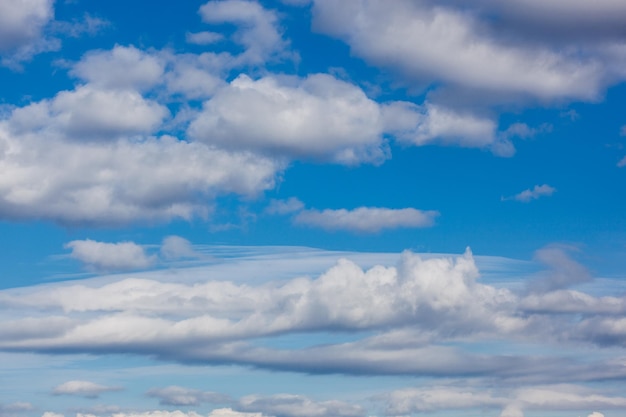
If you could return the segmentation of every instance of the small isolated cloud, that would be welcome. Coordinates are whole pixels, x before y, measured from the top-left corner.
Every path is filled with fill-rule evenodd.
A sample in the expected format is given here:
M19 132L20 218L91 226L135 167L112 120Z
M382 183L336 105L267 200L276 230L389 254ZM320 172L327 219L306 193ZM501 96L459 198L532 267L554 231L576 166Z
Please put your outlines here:
M215 43L221 41L225 37L221 33L205 31L194 33L186 33L186 41L189 43L199 45L207 45Z
M106 386L87 381L81 381L75 380L66 382L54 388L52 392L55 395L71 395L89 398L96 398L101 394L107 392L119 391L123 389L119 387Z
M525 190L513 196L509 197L503 197L502 199L503 201L512 200L527 203L545 196L550 196L556 192L556 188L546 184L541 185L535 185L534 188Z
M436 211L424 211L411 208L396 209L372 207L360 207L352 210L342 209L333 210L327 209L322 211L311 209L301 211L293 220L297 224L322 228L328 230L343 230L364 233L376 233L386 229L409 228L421 228L434 226L435 218L440 214Z
M233 400L228 396L223 394L212 392L208 392L176 386L169 386L169 387L157 389L153 389L147 392L148 397L158 398L161 405L182 406L197 406L203 403L212 403L214 404L231 402Z
M188 258L197 258L201 256L193 249L192 244L188 240L178 236L169 236L165 238L164 237L160 250L161 257L166 260L174 260Z
M305 207L304 203L297 198L293 197L283 200L272 199L269 203L265 210L266 213L272 215L285 215L295 213L300 211L304 209Z
M84 240L77 240L67 243L65 247L72 250L70 257L78 260L85 264L88 268L107 271L116 270L127 270L145 268L150 266L154 263L155 258L146 254L144 248L133 242L106 243L88 239Z
M617 165L617 166L621 168L622 167L626 166L626 157L625 157L619 161Z
M591 413L588 417L604 417L604 414L603 414L599 412L595 412Z

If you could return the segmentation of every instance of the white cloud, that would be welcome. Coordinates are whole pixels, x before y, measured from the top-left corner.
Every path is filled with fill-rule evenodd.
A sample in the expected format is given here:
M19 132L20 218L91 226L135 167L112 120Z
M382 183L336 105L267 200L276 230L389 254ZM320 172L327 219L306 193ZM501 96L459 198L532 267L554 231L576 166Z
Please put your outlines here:
M197 258L202 256L193 249L191 242L179 236L169 236L164 238L160 249L160 255L167 260L174 260L186 258Z
M214 24L229 23L236 24L237 28L232 39L244 47L245 51L236 58L240 64L263 64L269 59L283 55L287 44L278 29L278 18L275 11L264 9L257 1L241 0L221 0L209 2L200 7L199 12L204 22Z
M120 391L121 387L114 387L106 386L87 381L72 380L64 383L54 388L52 393L56 395L69 395L80 396L90 398L97 398L101 393L116 391Z
M371 207L360 207L352 210L341 209L335 210L327 209L322 211L311 209L304 210L298 213L294 219L294 223L314 227L319 227L328 230L344 230L362 233L376 233L387 229L406 228L420 228L433 226L435 218L439 215L437 211L424 211L411 208L395 209Z
M618 162L617 166L621 168L622 167L626 166L626 156Z
M122 270L146 268L152 265L156 259L154 256L148 256L145 252L144 248L132 242L109 243L93 241L94 240L76 240L68 243L64 246L71 249L71 257L80 261L89 267L98 270L110 271L113 270Z
M541 197L547 197L552 195L556 192L556 188L546 184L541 185L535 185L534 188L525 190L511 197L503 197L502 200L513 200L525 203L538 199Z
M245 75L240 75L225 88L217 92L213 98L205 103L203 110L190 125L189 134L192 138L223 147L239 149L251 149L294 157L325 159L348 164L363 162L379 162L385 159L382 140L383 127L378 104L369 99L360 88L325 74L315 74L303 79L292 77L276 77L268 76L255 81Z
M159 83L164 72L164 62L154 55L140 50L132 46L126 47L117 45L112 49L91 51L85 54L71 69L70 74L80 78L100 88L109 89L133 89L145 90Z
M147 100L135 91L104 90L88 85L78 87L76 90L59 92L52 100L43 100L15 110L8 121L9 128L18 134L44 134L81 140L114 139L130 135L147 134L156 130L169 114L167 108L153 101Z
M551 49L541 44L531 45L524 43L524 36L517 42L505 42L500 40L496 29L492 34L485 21L478 19L479 13L468 13L461 9L406 0L390 2L382 0L372 1L356 0L341 2L330 0L315 0L313 10L315 28L346 41L354 54L383 67L390 67L422 86L441 82L449 85L507 95L545 99L577 98L590 99L597 97L605 77L603 66L597 59L582 59L575 52L570 55L562 49Z
M199 45L207 45L215 43L220 41L225 37L221 33L215 32L205 31L194 33L186 33L186 42Z
M53 412L51 412L47 411L42 414L42 417L65 417L63 416L65 415Z
M400 142L421 146L433 143L474 148L490 148L496 154L503 156L510 156L514 150L507 137L497 134L497 124L489 118L477 116L467 112L461 112L435 104L427 102L422 106L407 102L392 102L382 107L386 131L394 134Z
M263 413L247 412L243 412L235 411L230 408L224 408L220 409L216 409L209 413L208 417L264 417ZM177 416L172 416L175 417Z
M0 217L7 219L43 219L66 223L117 224L133 221L167 221L173 218L191 219L195 216L208 216L214 196L224 193L234 193L252 196L274 186L274 176L282 167L274 161L246 152L227 152L208 147L202 144L183 142L171 137L147 138L141 141L122 140L101 142L83 142L58 139L48 131L13 133L11 124L0 122Z
M33 44L41 40L43 29L53 18L54 14L53 6L54 0L3 0L0 4L0 52L11 52L17 49L32 47Z
M193 268L108 277L0 291L1 349L53 353L129 353L180 362L234 364L293 372L371 375L492 376L508 381L569 382L625 377L626 369L619 361L576 359L575 352L586 352L590 344L616 346L625 342L626 297L596 297L585 293L562 290L545 294L520 294L480 282L475 260L469 252L459 258L434 255L427 257L405 253L395 268L378 264L366 270L345 259L313 279L304 271L288 274L277 266L282 259L293 267L300 259L296 252L281 250L281 257L274 253L261 263L248 264L242 259L224 261L222 268ZM475 351L482 345L495 343L506 350ZM575 353L565 358L550 353L566 348ZM298 346L281 344L282 338L298 337ZM527 352L519 346L535 346L538 350ZM282 348L267 346L274 340L280 341Z
M415 413L429 412L442 410L484 408L498 408L502 406L505 401L503 398L495 398L489 391L481 392L477 392L470 389L462 389L455 387L447 387L443 386L424 389L405 389L392 392L386 397L387 405L386 414L394 416L401 415L409 415Z
M178 410L174 411L156 410L155 411L135 412L127 412L114 413L111 417L205 417L193 411L187 412L183 412ZM210 413L208 417L213 417ZM233 417L237 417L234 414Z
M229 396L213 392L208 392L197 390L176 386L169 386L169 387L158 389L152 389L147 392L147 396L158 398L162 405L183 406L197 406L203 403L224 403L233 401Z
M239 407L245 411L259 411L264 415L280 417L360 417L366 415L362 407L336 400L324 401L317 402L300 395L280 394L266 397L256 395L246 396L239 400Z
M285 200L281 200L271 199L268 205L265 210L266 213L273 215L285 215L295 213L303 210L305 206L304 203L295 197L291 197Z
M604 414L603 414L599 412L595 412L591 413L588 417L604 417Z

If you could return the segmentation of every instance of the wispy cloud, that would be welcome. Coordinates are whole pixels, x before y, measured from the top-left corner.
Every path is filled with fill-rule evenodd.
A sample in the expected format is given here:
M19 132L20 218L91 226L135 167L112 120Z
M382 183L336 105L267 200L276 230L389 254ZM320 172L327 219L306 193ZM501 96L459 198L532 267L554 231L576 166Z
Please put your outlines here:
M502 201L512 200L527 203L534 200L538 199L542 197L548 197L552 195L556 192L556 188L546 184L541 185L535 185L532 189L528 189L521 192L513 196L509 197L502 197Z
M97 398L100 394L108 392L121 391L122 387L114 387L102 385L88 381L72 380L64 383L54 388L51 392L55 395L70 395L91 398Z

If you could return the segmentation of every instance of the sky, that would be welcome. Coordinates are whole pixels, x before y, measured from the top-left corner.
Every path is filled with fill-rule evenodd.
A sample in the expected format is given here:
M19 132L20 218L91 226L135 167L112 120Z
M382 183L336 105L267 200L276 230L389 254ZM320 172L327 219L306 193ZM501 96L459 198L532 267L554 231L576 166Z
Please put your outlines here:
M612 417L626 414L626 5L622 0L340 0L201 0L172 1L0 0L0 417Z

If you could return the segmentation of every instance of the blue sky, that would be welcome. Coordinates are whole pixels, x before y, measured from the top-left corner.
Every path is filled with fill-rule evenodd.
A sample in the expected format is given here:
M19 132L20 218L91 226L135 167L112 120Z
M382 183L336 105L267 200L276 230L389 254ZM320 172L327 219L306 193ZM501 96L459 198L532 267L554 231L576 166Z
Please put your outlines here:
M626 255L626 115L624 111L626 71L626 4L613 0L476 0L469 5L457 0L224 0L172 2L53 0L0 0L0 382L0 417L358 417L377 416L610 417L626 412Z

